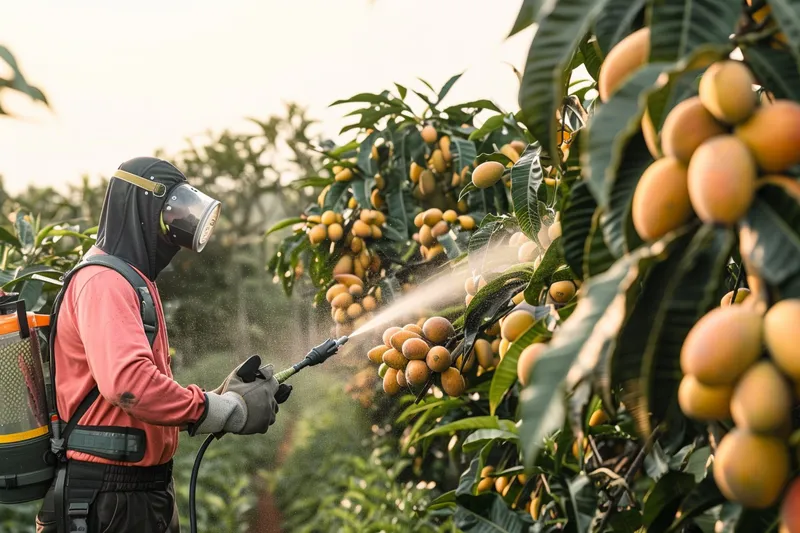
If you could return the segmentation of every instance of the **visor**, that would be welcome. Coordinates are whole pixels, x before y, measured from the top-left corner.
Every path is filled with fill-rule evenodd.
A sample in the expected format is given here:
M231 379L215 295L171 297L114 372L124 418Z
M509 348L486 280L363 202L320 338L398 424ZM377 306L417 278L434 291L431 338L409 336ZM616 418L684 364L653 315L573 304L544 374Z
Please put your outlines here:
M164 185L153 180L149 180L122 170L117 170L112 176L144 189L158 198L163 197L167 198L161 213L160 220L162 231L169 242L174 245L201 252L209 241L221 211L221 203L196 189L187 183L180 183L168 191Z
M167 230L167 238L173 244L199 252L203 250L212 234L221 210L221 203L205 194L188 184L184 183L177 186L168 192L166 202L162 212L162 221Z

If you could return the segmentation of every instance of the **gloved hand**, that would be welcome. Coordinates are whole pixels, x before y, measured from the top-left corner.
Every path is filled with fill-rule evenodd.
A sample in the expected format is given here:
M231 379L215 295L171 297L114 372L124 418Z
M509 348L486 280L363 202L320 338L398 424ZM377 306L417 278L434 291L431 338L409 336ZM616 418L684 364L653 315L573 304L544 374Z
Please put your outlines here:
M217 389L206 393L206 409L203 417L189 429L190 434L209 433L264 434L274 422L278 411L278 404L287 400L293 388L289 385L283 384L279 385L273 376L273 368L270 364L259 368L260 360L259 356L252 356L233 371Z

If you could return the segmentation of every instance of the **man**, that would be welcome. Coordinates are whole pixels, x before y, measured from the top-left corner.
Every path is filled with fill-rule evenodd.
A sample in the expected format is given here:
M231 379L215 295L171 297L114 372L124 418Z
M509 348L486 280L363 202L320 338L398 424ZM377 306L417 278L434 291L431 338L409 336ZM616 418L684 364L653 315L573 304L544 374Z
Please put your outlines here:
M182 247L200 252L209 239L220 210L220 204L189 185L184 175L168 161L142 156L123 163L109 183L102 210L96 245L87 253L83 264L69 273L58 299L51 341L51 365L57 416L62 422L54 427L54 449L61 458L55 483L48 492L36 520L37 532L179 532L171 464L181 429L192 435L232 433L241 434L266 433L278 413L278 405L288 398L292 387L276 383L270 364L260 369L262 379L242 380L235 371L216 390L206 392L196 385L182 386L173 380L170 368L168 340L162 305L154 280ZM117 268L92 261L123 261ZM140 289L135 289L129 278L139 278ZM144 310L150 303L152 325Z

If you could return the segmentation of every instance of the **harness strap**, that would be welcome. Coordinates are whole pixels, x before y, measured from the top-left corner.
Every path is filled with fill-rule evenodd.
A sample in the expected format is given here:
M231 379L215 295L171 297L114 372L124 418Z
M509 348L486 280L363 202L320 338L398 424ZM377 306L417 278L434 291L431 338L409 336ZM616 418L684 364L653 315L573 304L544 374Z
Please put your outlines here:
M62 430L62 423L57 414L55 399L55 355L54 350L60 306L69 283L77 271L88 266L95 265L107 267L122 275L134 289L140 301L140 311L146 336L152 349L158 332L158 324L155 304L146 282L138 272L122 259L108 255L96 255L83 258L66 276L54 303L51 319L50 343L50 371L53 403L51 407L51 422L53 433L51 448L59 461L54 489L55 507L58 533L86 532L89 507L100 489L95 475L87 475L87 479L72 479L72 470L66 458L67 450L81 451L100 457L123 461L137 462L144 456L146 443L143 432L128 428L93 426L82 426L76 429L79 422L100 395L96 384L81 402Z

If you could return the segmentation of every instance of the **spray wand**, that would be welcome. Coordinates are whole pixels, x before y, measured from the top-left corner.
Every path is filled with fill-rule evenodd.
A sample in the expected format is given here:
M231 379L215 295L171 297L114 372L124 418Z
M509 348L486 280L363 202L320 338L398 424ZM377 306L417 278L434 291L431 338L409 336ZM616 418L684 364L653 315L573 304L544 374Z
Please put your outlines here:
M338 339L330 338L310 350L303 360L286 369L273 375L278 383L282 383L304 368L321 364L338 352L339 348L349 340L349 336L343 336ZM197 479L200 465L207 448L214 439L223 437L212 434L205 439L197 453L191 473L189 492L189 499L190 529L191 533L197 533L195 496ZM237 374L244 382L252 382L257 378L266 379L258 367L260 360L257 356L253 356L241 366Z

